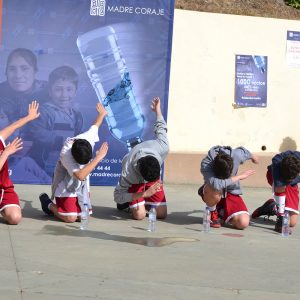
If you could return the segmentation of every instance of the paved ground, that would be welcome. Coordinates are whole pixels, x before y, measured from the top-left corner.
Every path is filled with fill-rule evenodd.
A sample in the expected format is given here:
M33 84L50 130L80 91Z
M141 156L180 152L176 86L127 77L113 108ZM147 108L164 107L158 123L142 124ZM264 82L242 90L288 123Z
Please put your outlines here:
M29 300L110 299L116 300L155 299L222 299L255 300L300 299L299 270L300 230L296 229L292 236L283 238L272 230L275 221L258 220L243 232L227 228L215 229L208 234L202 233L200 224L203 206L196 195L197 186L167 185L166 191L169 202L169 216L167 221L157 223L157 233L146 232L147 221L132 221L127 214L116 210L112 201L112 187L91 187L94 204L94 217L90 218L89 230L83 232L78 230L79 224L65 224L43 215L39 205L38 196L43 190L50 191L49 186L39 186L17 185L16 189L22 201L24 219L18 226L8 226L0 223L0 253L1 257L0 276L0 299L10 300L19 299ZM269 197L271 190L244 188L244 195L250 211Z

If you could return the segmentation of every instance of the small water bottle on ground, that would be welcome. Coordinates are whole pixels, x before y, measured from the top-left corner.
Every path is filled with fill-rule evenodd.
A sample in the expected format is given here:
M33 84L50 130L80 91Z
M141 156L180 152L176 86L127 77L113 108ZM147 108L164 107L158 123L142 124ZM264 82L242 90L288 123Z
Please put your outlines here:
M203 231L204 233L208 233L210 230L210 211L208 207L206 207L203 212Z
M89 216L89 208L87 203L84 203L82 208L81 215L81 220L80 229L82 230L86 230L88 228Z
M282 229L282 234L280 234L284 237L288 237L290 233L289 218L289 211L285 210L283 218Z
M157 217L156 210L155 206L151 206L151 208L149 212L148 221L149 221L148 226L148 231L150 232L154 232L156 229L156 221Z

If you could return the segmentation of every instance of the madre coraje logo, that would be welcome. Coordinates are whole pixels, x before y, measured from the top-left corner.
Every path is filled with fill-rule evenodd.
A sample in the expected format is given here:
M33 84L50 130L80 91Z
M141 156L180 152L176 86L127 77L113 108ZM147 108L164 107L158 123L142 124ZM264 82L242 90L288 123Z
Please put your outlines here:
M112 5L107 5L107 8L106 5L106 1L104 0L91 0L90 15L95 16L105 16L105 12L118 13L132 14L143 15L150 15L163 16L165 12L164 13L164 9L159 8L141 7L137 6L137 7L132 6Z

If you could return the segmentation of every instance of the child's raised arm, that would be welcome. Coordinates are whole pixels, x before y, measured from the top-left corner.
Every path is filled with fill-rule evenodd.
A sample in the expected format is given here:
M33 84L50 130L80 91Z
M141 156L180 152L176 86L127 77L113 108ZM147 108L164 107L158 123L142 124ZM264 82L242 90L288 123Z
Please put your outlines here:
M94 123L94 125L95 125L99 128L102 123L103 120L107 114L107 112L104 107L101 103L98 103L96 107L96 109L98 113L97 117Z
M19 138L15 138L12 142L7 145L4 150L0 156L0 170L1 170L4 164L7 160L9 156L15 153L23 148L22 146L23 144L22 140Z
M154 97L152 101L151 106L152 111L154 111L158 117L161 117L162 116L161 107L161 101L159 97Z
M38 111L39 105L37 101L32 101L28 108L28 115L24 117L9 125L5 128L0 131L0 136L5 140L18 129L20 128L29 122L39 117L40 113Z

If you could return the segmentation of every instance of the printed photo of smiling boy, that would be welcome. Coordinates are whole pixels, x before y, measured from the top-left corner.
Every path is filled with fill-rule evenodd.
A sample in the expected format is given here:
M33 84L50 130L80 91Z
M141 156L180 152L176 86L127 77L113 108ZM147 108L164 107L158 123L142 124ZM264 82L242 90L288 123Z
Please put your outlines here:
M58 159L60 151L65 140L69 137L75 136L82 132L83 122L83 117L81 112L73 107L78 85L78 75L72 67L66 66L60 66L52 71L49 76L48 83L49 100L40 107L40 118L31 124L29 128L30 133L33 138L33 145L29 154L50 177L52 177L55 166Z

